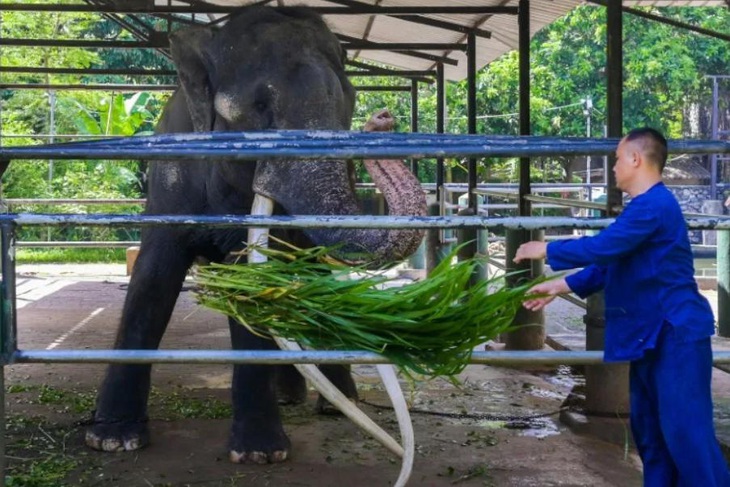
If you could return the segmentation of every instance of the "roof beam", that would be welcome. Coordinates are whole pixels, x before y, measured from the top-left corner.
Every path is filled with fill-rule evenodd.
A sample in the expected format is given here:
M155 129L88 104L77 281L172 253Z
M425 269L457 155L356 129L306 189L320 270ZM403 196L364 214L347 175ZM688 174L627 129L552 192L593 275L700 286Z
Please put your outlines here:
M0 66L0 73L21 74L77 75L82 76L165 76L176 77L178 73L174 70L150 69L109 69L97 68L93 69L75 68L56 68L17 66ZM347 70L345 74L352 77L393 76L416 79L420 82L433 83L434 72L425 70L389 70L377 68L363 64L360 70Z
M367 41L359 39L354 39L342 45L347 49L370 50L404 51L413 50L452 50L465 51L467 47L463 44L453 43L395 43Z
M491 38L491 32L486 30L474 28L450 22L424 17L417 15L402 15L384 14L401 20L439 28L464 33L464 34L473 33L478 37ZM353 0L328 0L332 3L350 7L350 8L373 7L372 5L366 4Z
M156 6L152 9L148 6L136 7L133 2L124 2L119 5L115 4L96 5L42 4L6 3L0 4L0 11L51 12L78 12L131 14L176 13L198 13L202 14L213 13L233 13L244 7L240 6L223 6L214 4L197 6ZM517 7L499 6L433 6L411 7L396 6L390 7L381 7L353 2L357 5L346 7L307 7L324 15L349 15L372 14L379 15L460 14L470 15L479 14L503 14L516 15ZM301 8L284 6L275 8L283 10Z
M423 53L410 50L403 50L398 53L405 55L437 62L441 62L445 64L456 66L458 65L458 60L451 58ZM341 41L348 42L363 42L367 43L367 41L362 41L361 39L343 35L338 33L337 36ZM364 49L364 47L357 47L357 49Z
M16 83L0 83L0 90L40 90L47 91L51 90L66 91L94 91L123 92L146 92L155 91L172 92L178 89L178 85L144 84L115 84L111 83L99 84L78 84L68 83L64 84ZM362 85L353 85L353 88L358 91L381 92L411 92L412 86L390 86L376 85L372 86Z
M628 7L622 7L622 11L629 14L668 25L715 38L726 41L730 41L730 35L707 29L680 21ZM607 6L605 0L588 0L588 2L603 6Z
M418 76L434 76L433 72L428 70L422 71L409 71L386 68L378 66L374 66L353 60L347 60L346 65L363 70L370 74L347 73L351 76L357 76L361 75L370 76L401 76L405 77ZM434 81L430 78L414 78L421 82L425 82L430 84Z

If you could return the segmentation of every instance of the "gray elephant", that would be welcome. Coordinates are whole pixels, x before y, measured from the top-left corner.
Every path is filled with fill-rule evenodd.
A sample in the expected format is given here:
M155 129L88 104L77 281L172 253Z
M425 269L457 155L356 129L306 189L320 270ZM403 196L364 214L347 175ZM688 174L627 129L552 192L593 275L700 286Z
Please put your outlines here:
M179 73L180 89L170 98L158 127L157 133L260 130L273 129L349 130L356 93L345 75L343 49L321 18L308 9L243 8L221 28L193 28L171 34L171 52ZM345 161L268 161L248 162L188 160L155 162L150 165L147 214L249 214L255 192L275 200L275 214L349 215L359 213L352 182L352 165ZM246 229L219 229L159 227L143 229L141 249L133 271L115 345L119 349L157 349L189 268L197 257L219 262L246 242ZM282 427L277 401L302 401L307 392L303 379L291 367L234 365L232 392L234 415L230 437L231 461L260 463L285 461L291 444ZM135 450L148 444L147 410L151 365L110 365L98 395L93 425L87 430L86 441L91 448L107 451ZM400 260L415 250L422 236L419 231L319 229L281 233L277 236L300 245L341 245L342 252L366 251L382 262ZM425 200L417 180L406 171L378 176L392 214L425 214ZM242 325L229 322L233 349L273 349L273 342L250 334ZM327 366L322 371L349 397L356 398L355 385L345 367Z

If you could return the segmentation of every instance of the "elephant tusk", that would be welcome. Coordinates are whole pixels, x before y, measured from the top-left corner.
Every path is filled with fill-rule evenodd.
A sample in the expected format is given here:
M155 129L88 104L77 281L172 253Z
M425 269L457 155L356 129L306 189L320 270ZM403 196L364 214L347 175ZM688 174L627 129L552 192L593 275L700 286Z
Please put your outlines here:
M388 364L377 365L377 369L392 402L398 423L403 446L397 443L390 435L374 422L329 381L314 364L294 364L299 371L315 388L324 397L357 425L372 436L392 452L402 458L402 467L394 487L404 487L412 471L415 447L414 433L406 401L396 375L395 368ZM273 212L274 203L272 199L256 194L250 214L270 216ZM268 245L268 229L251 227L248 234L248 242L263 246ZM274 337L277 344L282 350L302 350L300 346L295 342L278 337ZM249 254L249 263L263 262L267 257L254 251Z

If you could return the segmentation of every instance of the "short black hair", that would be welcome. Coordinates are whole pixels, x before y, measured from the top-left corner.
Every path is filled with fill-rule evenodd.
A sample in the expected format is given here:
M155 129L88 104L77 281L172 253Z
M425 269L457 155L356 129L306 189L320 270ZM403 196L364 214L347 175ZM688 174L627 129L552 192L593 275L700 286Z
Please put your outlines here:
M666 164L668 154L667 141L661 132L653 128L647 127L632 129L624 138L627 142L633 142L640 141L642 151L645 157L659 166L660 172L663 171Z

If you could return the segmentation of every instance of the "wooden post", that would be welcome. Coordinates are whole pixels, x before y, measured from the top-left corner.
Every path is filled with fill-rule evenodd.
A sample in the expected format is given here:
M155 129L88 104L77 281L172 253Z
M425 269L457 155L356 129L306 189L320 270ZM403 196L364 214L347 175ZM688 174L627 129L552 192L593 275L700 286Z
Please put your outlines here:
M126 249L126 275L131 276L135 263L139 253L140 247L138 246L133 246Z

